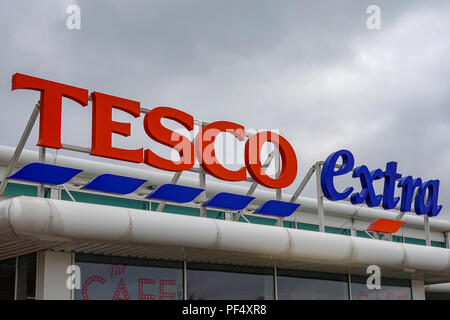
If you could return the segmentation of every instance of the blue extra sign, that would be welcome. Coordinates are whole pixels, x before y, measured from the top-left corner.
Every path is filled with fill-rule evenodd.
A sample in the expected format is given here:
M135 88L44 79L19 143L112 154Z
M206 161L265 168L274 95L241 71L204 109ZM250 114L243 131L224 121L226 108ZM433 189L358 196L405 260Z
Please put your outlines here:
M350 200L352 204L361 204L364 202L370 207L376 207L381 204L384 209L394 209L400 201L400 211L405 212L410 212L412 205L415 190L418 189L415 196L414 203L414 211L419 215L437 216L442 209L442 205L438 205L439 180L434 180L424 181L420 178L414 178L411 176L402 177L402 174L397 172L397 162L392 161L387 163L385 170L377 169L370 171L367 166L363 165L354 168L354 157L350 151L343 149L330 154L324 162L321 177L321 184L324 195L327 199L335 201L345 199L350 196ZM354 192L354 187L349 187L342 191L337 191L334 182L334 177L344 175L352 171L353 170L352 178L359 178L361 186L361 192ZM374 189L373 182L384 178L383 194L377 194ZM401 197L395 197L395 187L402 188ZM341 159L342 165L338 167L337 162Z

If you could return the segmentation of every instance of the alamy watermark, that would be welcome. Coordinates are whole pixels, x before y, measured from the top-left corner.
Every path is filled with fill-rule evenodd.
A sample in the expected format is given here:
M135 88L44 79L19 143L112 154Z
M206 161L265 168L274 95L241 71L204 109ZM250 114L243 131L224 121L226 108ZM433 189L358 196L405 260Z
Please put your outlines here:
M279 129L272 129L268 130L264 129L250 129L242 130L228 129L224 131L216 128L205 128L197 133L195 131L183 136L188 139L182 139L182 130L174 130L169 138L174 145L170 154L170 160L176 164L184 163L193 164L189 162L196 159L199 163L214 164L219 164L233 166L244 166L246 161L250 164L264 163L270 157L272 157L268 165L261 169L262 173L264 172L269 175L277 175L280 168L276 168L283 151L279 149L280 141ZM189 147L192 142L196 146L193 148ZM254 137L253 139L245 139L250 135ZM196 152L196 158L191 154ZM244 153L248 155L245 160ZM203 139L198 139L200 134ZM248 152L244 152L246 148Z
M77 5L69 5L66 10L66 13L70 15L66 18L66 25L67 29L72 30L80 30L81 28L81 10L79 6Z
M366 273L371 274L367 279L366 284L368 289L371 290L380 290L381 288L381 270L379 266L377 265L371 265L367 267Z
M367 7L366 12L369 16L366 21L366 25L369 30L380 30L381 28L381 10L379 6L377 5L371 5Z
M71 265L67 267L66 272L69 276L66 281L66 285L69 290L78 289L82 288L81 287L81 270L79 266L77 265Z

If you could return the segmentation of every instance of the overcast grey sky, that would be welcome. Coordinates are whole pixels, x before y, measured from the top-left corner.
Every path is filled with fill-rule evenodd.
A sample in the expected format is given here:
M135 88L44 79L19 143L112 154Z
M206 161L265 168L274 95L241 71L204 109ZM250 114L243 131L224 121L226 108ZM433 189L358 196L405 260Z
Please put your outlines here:
M15 146L38 96L37 92L23 91L10 92L11 75L18 72L140 101L144 107L165 105L179 108L204 121L226 120L239 123L248 128L276 128L293 145L299 159L299 181L313 163L342 148L351 150L358 164L367 164L371 169L384 168L386 161L398 161L400 174L441 180L440 201L445 207L439 218L450 219L450 140L449 84L450 80L450 1L265 1L185 1L86 1L1 1L0 6L0 93L2 116L0 120L1 145ZM63 123L63 142L90 146L90 107L82 108L74 103L64 102ZM141 127L141 120L133 122L133 138L114 140L118 147L136 148L150 143ZM81 7L81 30L67 30L66 25L66 7L75 3ZM368 30L366 8L373 3L381 8L381 30ZM36 149L36 127L26 148ZM117 119L131 120L126 116L116 115Z

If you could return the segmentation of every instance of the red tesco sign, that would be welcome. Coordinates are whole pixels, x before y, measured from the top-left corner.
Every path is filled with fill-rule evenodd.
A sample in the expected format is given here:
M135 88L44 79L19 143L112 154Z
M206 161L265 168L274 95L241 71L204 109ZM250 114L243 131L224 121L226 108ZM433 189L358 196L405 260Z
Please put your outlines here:
M175 149L180 155L180 161L174 161L160 157L149 149L142 148L133 150L112 147L112 134L118 134L127 137L131 135L131 124L119 122L112 120L112 110L117 109L127 113L136 118L140 118L140 102L122 98L97 92L92 92L92 138L91 155L138 163L144 163L155 168L170 171L184 171L194 167L195 157L205 171L216 178L229 181L245 181L248 173L258 183L269 188L283 188L289 186L295 179L298 168L296 155L292 147L284 137L273 132L259 132L250 137L245 143L245 165L237 170L229 170L219 163L214 153L214 142L217 135L223 132L232 133L240 142L245 140L244 126L233 122L221 121L213 122L202 128L193 141L161 125L161 120L165 118L177 122L189 131L194 130L194 118L189 114L177 109L169 107L157 107L146 113L143 122L144 130L150 138L164 145ZM61 150L61 127L62 97L73 100L84 107L88 104L89 96L88 90L18 73L12 76L12 90L21 89L37 90L41 92L40 105L40 118L39 137L37 145ZM261 161L261 149L265 142L270 142L278 147L282 162L282 169L278 177L273 178L266 174Z

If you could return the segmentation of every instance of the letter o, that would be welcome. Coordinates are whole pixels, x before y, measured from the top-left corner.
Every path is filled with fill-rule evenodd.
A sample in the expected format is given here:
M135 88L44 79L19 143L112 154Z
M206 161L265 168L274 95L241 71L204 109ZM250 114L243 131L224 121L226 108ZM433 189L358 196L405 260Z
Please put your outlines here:
M257 183L269 188L278 189L288 187L296 178L298 167L296 154L289 142L283 137L273 132L259 132L248 139L245 146L245 161L248 172ZM277 146L281 155L282 165L282 169L278 178L272 178L266 174L262 164L260 155L262 147L265 142L271 142Z

